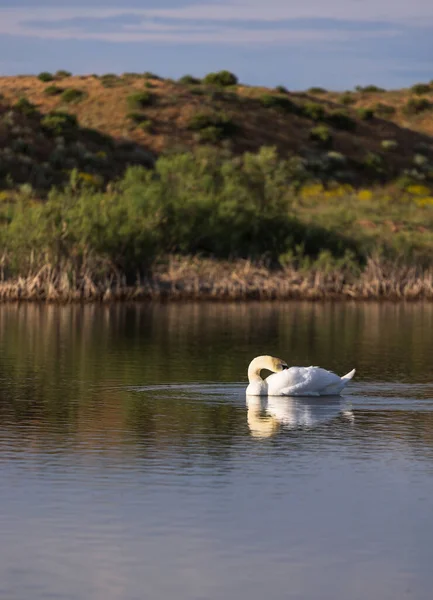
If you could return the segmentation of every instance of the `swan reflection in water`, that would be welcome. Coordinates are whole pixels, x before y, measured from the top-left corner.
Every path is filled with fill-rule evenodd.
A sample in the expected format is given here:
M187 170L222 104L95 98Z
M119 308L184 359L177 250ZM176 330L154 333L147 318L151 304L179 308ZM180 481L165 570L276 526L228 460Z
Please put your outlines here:
M271 437L283 429L289 430L298 429L311 429L339 418L343 418L350 423L354 423L354 416L349 403L340 396L329 396L325 398L301 397L290 397L272 396L264 397L246 395L247 407L247 420L251 435L255 437Z

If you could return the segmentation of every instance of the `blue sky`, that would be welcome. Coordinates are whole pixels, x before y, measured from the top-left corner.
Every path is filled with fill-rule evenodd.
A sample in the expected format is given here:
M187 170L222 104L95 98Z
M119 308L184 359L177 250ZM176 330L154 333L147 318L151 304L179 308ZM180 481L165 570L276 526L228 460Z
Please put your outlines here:
M152 71L166 77L176 78L186 73L201 76L210 71L228 69L236 73L243 83L271 85L283 84L290 89L302 89L315 85L336 89L348 89L358 84L374 83L388 87L401 87L433 79L433 0L121 0L92 0L73 2L54 0L0 0L0 74L25 74L64 69L80 74L133 71Z

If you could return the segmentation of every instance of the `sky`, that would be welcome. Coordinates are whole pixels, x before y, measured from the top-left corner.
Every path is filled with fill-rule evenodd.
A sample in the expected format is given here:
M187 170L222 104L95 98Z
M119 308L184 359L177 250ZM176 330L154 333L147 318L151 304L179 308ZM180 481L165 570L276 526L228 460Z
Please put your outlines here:
M177 78L187 73L200 77L211 71L227 69L235 73L243 83L254 85L283 85L293 90L317 86L333 89L350 89L357 85L375 84L390 88L406 87L418 82L433 80L433 0L111 0L0 0L0 75L28 74L65 69L77 74L152 71L163 77Z

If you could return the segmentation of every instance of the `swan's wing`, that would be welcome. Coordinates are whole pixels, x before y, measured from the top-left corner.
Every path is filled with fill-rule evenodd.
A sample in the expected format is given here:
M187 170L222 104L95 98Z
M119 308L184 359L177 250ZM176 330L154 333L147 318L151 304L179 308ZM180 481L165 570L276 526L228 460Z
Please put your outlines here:
M268 386L268 395L285 395L289 396L298 395L302 395L317 396L324 393L327 388L331 389L342 383L340 377L334 373L318 367L310 366L312 367L292 367L289 369L272 375L266 379Z

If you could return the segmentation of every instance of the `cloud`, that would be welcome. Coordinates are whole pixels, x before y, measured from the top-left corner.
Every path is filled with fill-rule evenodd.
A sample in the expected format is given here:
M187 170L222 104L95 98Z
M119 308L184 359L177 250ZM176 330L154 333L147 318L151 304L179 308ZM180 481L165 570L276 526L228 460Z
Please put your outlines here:
M147 9L125 8L58 8L0 9L0 33L28 37L35 37L54 40L69 39L94 40L114 42L140 42L246 44L254 43L275 44L291 44L305 42L345 41L381 36L395 36L405 25L395 20L391 23L370 20L375 11L369 11L365 8L377 6L377 2L366 0L362 4L356 0L347 0L345 5L353 5L358 18L345 19L332 17L332 7L342 6L338 0L334 0L328 10L318 9L323 5L316 0L306 0L301 7L296 4L291 7L279 0L270 0L266 6L256 0L233 3L190 5L178 8L151 8ZM399 6L401 0L395 0Z

